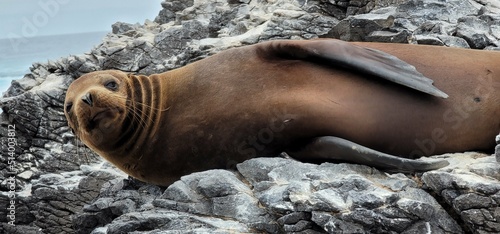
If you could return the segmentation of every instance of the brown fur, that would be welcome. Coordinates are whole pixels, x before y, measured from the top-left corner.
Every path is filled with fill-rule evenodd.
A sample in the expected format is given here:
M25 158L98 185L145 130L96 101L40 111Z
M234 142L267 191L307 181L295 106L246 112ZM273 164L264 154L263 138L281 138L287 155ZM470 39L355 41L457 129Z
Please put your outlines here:
M435 81L434 85L449 95L447 99L437 98L391 82L368 79L365 75L317 63L294 59L284 59L268 51L269 42L228 50L178 69L147 77L130 75L117 71L103 71L90 73L76 80L67 91L66 104L73 104L66 113L70 125L86 145L127 173L141 180L166 186L187 173L215 168L225 168L229 165L257 156L272 156L307 143L309 139L322 136L337 136L386 153L404 157L413 157L471 150L493 150L495 136L500 130L500 53L430 46L391 44L361 43L356 44L387 52L413 65L422 73ZM120 83L116 92L103 86L109 79ZM92 108L80 100L85 93L92 93ZM108 110L93 120L94 115L103 110ZM304 42L289 41L298 44Z

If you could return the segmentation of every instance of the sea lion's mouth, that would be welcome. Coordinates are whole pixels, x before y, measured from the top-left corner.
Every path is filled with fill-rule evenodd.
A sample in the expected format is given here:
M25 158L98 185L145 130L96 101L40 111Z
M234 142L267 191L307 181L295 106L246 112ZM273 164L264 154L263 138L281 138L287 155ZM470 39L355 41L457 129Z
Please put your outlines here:
M105 111L101 111L95 114L91 119L91 121L98 121L107 117L109 117L111 110L103 110Z
M88 131L95 129L96 127L105 128L109 128L116 117L121 112L118 108L108 109L110 108L105 108L105 109L98 111L90 116L87 126ZM108 120L109 121L104 121L104 120Z

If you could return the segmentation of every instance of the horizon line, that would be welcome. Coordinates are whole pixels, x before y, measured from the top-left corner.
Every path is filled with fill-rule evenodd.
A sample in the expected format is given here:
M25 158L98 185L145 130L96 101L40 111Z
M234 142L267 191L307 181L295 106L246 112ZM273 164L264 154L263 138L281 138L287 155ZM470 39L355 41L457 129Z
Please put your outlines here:
M59 36L72 35L81 34L98 33L112 33L112 31L110 30L103 30L101 31L90 31L84 32L68 33L50 34L43 34L32 37L27 38L25 37L11 37L13 38L8 37L4 37L0 36L0 40L11 39L20 39L24 38L27 39L45 37Z

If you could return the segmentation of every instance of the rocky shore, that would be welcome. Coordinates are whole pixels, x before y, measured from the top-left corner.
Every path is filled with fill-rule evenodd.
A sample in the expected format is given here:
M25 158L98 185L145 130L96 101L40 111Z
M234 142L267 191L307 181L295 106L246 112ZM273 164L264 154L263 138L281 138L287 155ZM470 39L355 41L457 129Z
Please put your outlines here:
M448 159L451 165L438 170L416 174L387 173L362 165L325 163L320 165L303 163L283 158L257 158L238 164L234 168L208 171L187 175L167 188L146 184L129 178L86 148L76 139L67 126L63 111L64 96L68 85L80 75L96 70L115 69L148 75L174 69L225 49L275 39L309 39L321 37L331 37L345 40L424 44L494 50L498 50L500 35L500 2L492 0L276 0L219 0L213 1L191 0L167 0L162 3L163 9L155 20L133 25L119 22L112 25L112 30L101 43L85 54L70 56L56 61L32 64L31 73L14 82L1 99L0 127L2 156L0 160L0 233L293 233L500 233L500 167L494 155L472 152L434 156Z

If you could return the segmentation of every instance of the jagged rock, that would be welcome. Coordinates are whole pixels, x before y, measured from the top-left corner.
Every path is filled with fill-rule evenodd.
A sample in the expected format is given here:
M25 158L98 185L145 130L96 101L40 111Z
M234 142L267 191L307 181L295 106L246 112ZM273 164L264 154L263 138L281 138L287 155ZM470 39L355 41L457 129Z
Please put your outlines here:
M459 23L457 27L456 35L461 38L465 39L467 41L471 48L476 49L482 49L492 44L496 39L491 36L490 31L491 31L490 27L488 23L476 17L472 17L468 16L469 17L463 17L458 20Z
M470 48L469 44L462 38L451 36L443 35L439 35L436 37L444 43L444 45L451 47L466 48Z
M449 159L451 165L442 169L425 173L421 178L435 193L443 197L446 202L452 206L456 213L460 215L465 224L472 230L482 233L495 233L500 232L500 224L499 220L500 210L499 206L500 198L500 166L494 157L478 154L458 154L451 155Z
M134 31L141 26L135 27L134 26L134 25L126 23L120 22L118 22L112 25L112 33L115 34L124 34L130 31Z
M388 175L364 166L343 164L331 164L327 163L320 165L305 164L281 159L253 159L238 165L239 172L253 185L255 194L262 204L278 214L284 214L295 211L310 212L312 217L310 221L316 226L330 233L334 233L356 229L342 230L343 227L354 227L361 232L368 232L372 231L381 232L400 232L410 228L421 222L429 222L431 227L437 230L443 230L453 232L460 232L460 228L456 224L430 195L416 188L416 183L401 174ZM430 214L437 215L442 223L435 222ZM414 209L426 205L425 211Z
M500 143L496 146L495 150L495 154L497 162L500 162Z
M428 230L453 233L461 233L460 227L429 194L419 189L416 182L401 174L389 175L365 166L344 164L333 164L327 163L319 165L301 163L290 159L270 158L257 158L237 165L237 173L221 170L214 170L186 175L166 189L162 195L152 201L153 209L148 205L115 220L105 228L109 231L134 231L126 228L137 228L148 220L140 221L140 224L130 225L129 215L146 217L151 214L151 208L157 212L166 212L169 217L181 219L188 214L193 218L212 217L205 219L220 222L219 218L236 223L244 229L269 232L316 231L327 231L333 233L344 231L352 231L354 226L360 232L400 232L411 230L422 232ZM97 214L108 209L119 196L99 198L86 210ZM200 223L185 223L185 229L195 229ZM152 227L142 227L142 230L153 230Z
M495 151L496 161L500 163L500 134L496 136L496 140L497 146L496 145Z
M171 21L176 19L176 12L179 12L185 9L194 5L194 0L186 0L178 1L174 0L172 1L163 1L162 4L163 9L160 11L158 16L156 17L155 22L162 24L165 24Z
M327 35L345 40L360 41L372 41L402 43L415 42L419 44L444 45L467 47L482 49L489 45L498 43L498 27L494 24L498 22L498 17L486 14L477 17L484 12L484 8L472 1L446 1L417 0L406 2L396 6L391 6L374 10L367 14L349 16L334 27ZM453 37L463 38L470 46L466 46L460 40Z
M370 13L362 15L357 15L349 17L336 24L328 34L328 37L338 38L342 40L361 41L369 41L368 37L374 33L382 34L382 31L391 32L390 28L394 25L394 21L395 7L389 7L373 11Z
M104 40L87 54L75 55L45 63L35 63L25 77L14 82L0 102L3 111L0 115L1 142L7 142L10 127L15 126L16 147L14 153L16 163L11 165L8 157L0 157L0 207L9 207L11 200L16 202L16 226L8 225L7 209L0 209L0 233L113 233L134 232L139 233L182 232L188 229L195 233L282 232L320 233L329 232L386 233L419 233L423 232L456 233L466 232L495 233L499 231L499 169L494 157L472 153L440 156L448 159L453 164L443 169L416 175L388 174L363 166L340 164L313 165L280 158L258 158L239 164L236 171L216 170L187 175L166 189L129 179L109 165L78 141L67 126L62 107L67 86L77 77L96 70L115 69L149 75L176 68L228 48L275 39L306 39L322 37L334 37L343 39L439 45L496 50L500 36L500 5L496 1L470 0L344 0L340 1L308 0L268 1L250 0L185 1L167 0L162 3L163 9L155 20L139 24L116 23ZM500 139L497 139L496 158L500 162ZM2 155L8 155L8 146L1 144Z
M418 44L422 44L431 45L442 46L446 44L440 39L442 38L432 36L422 35L415 35L415 39L417 43Z
M170 233L182 233L188 230L193 233L251 233L252 230L239 223L234 221L217 218L197 216L188 213L160 210L151 210L138 213L137 212L129 213L118 218L105 229L101 232L97 231L91 233L104 233L113 234L128 233L136 231L140 231L142 233L159 233L163 231L167 231Z

